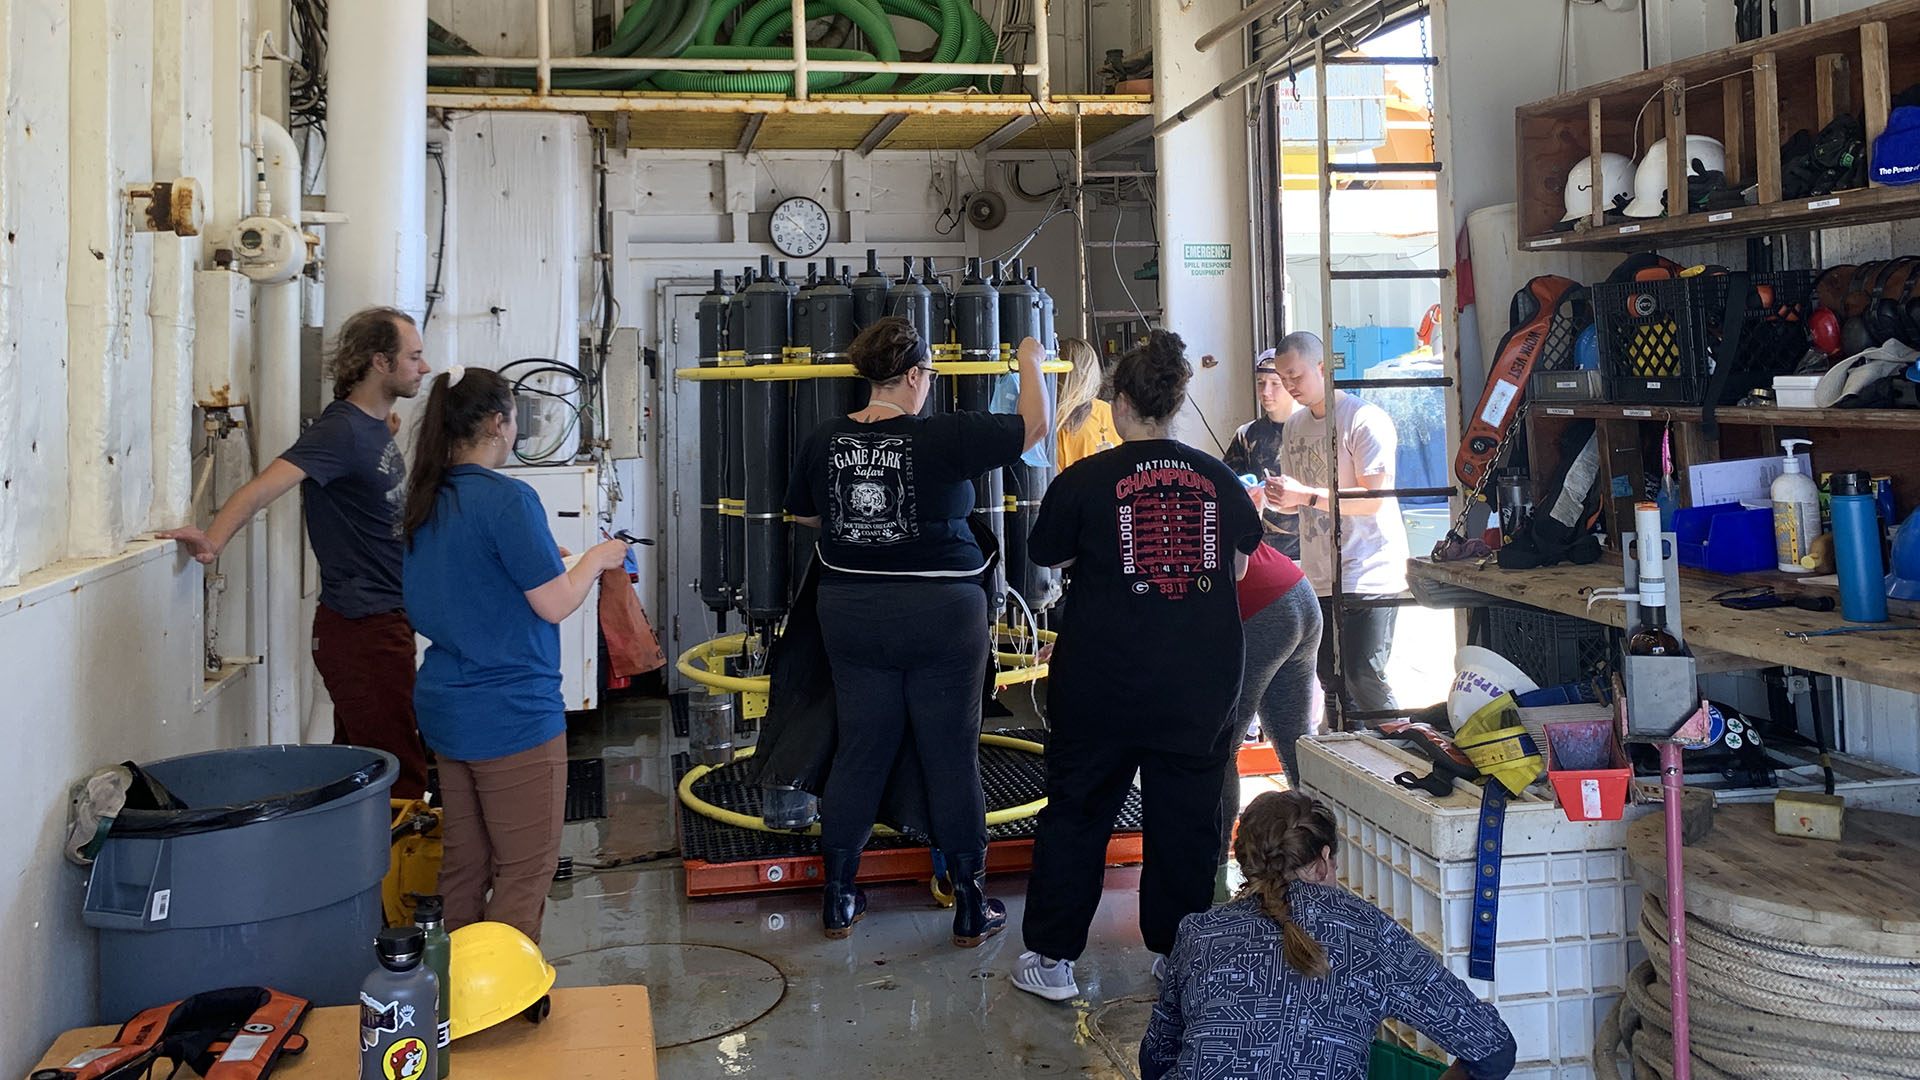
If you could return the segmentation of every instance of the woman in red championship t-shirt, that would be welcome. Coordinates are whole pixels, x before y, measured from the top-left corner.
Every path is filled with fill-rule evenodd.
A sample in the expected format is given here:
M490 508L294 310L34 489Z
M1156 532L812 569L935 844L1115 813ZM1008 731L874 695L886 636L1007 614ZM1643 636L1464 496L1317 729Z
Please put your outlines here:
M1316 661L1322 629L1321 609L1312 587L1293 560L1264 543L1250 555L1247 573L1236 583L1243 628L1245 655L1238 709L1240 731L1251 732L1256 713L1265 736L1282 761L1290 786L1299 786L1295 741L1308 730L1316 697ZM1226 898L1226 866L1233 823L1241 811L1238 769L1228 770L1221 805L1223 845L1219 855L1215 889L1216 901ZM1248 491L1257 508L1263 503L1264 489L1257 484Z

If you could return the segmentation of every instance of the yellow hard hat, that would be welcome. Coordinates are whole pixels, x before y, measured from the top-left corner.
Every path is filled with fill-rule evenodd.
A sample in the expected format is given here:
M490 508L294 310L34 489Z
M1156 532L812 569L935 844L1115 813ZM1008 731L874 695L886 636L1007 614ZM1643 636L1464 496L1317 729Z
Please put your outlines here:
M1515 796L1538 778L1544 770L1544 761L1531 737L1519 723L1514 696L1509 692L1483 706L1463 725L1456 729L1453 742L1484 775L1500 782Z
M450 1037L455 1040L485 1029L525 1011L546 996L556 979L556 971L544 958L536 944L517 929L504 923L478 922L454 930L450 936L449 975L449 1007Z

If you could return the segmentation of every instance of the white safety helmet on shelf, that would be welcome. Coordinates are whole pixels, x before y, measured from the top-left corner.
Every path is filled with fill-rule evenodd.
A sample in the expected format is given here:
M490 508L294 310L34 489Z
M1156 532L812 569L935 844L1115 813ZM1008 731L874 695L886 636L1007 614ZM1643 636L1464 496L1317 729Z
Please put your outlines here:
M1650 147L1639 163L1634 173L1632 189L1633 199L1624 209L1625 216L1639 218L1659 217L1665 210L1663 199L1666 192L1667 166L1666 162L1667 140L1662 138ZM1697 161L1705 171L1725 171L1726 159L1724 144L1718 139L1700 135L1687 135L1686 146L1689 176L1694 172L1693 163Z
M1631 159L1621 154L1608 152L1601 155L1602 211L1611 210L1618 196L1632 196L1634 189L1634 167ZM1565 215L1561 221L1571 221L1590 216L1592 212L1590 194L1592 187L1591 156L1580 159L1569 172L1564 187Z

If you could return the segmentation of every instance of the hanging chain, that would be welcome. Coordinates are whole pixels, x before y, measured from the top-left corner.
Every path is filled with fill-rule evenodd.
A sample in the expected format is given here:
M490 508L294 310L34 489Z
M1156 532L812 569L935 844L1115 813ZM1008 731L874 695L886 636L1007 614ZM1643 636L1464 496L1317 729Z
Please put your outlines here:
M1524 429L1524 423L1532 402L1522 399L1511 424L1496 446L1478 480L1467 494L1445 537L1434 546L1433 557L1438 559L1442 550L1451 543L1466 541L1465 526L1475 504L1485 499L1485 493L1515 435Z
M1423 65L1425 92L1425 100L1428 116L1429 144L1430 158L1437 159L1434 88L1434 64ZM1419 20L1421 49L1420 55L1432 59L1428 30L1431 14Z
M120 294L117 314L119 343L119 355L123 372L131 363L131 334L133 315L133 246L135 227L135 200L129 191L120 199L121 239L119 258Z

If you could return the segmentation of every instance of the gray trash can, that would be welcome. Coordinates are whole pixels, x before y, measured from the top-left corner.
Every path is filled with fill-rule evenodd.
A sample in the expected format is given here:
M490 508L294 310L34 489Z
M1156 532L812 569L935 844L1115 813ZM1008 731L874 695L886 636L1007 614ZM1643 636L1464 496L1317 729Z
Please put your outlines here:
M170 759L142 766L187 809L123 811L114 823L92 869L83 912L84 922L99 929L99 1020L119 1024L144 1009L207 990L258 984L309 999L317 1006L352 1004L373 961L372 941L383 924L381 885L390 865L390 788L397 771L397 759L383 751L362 747L281 745L223 750Z

